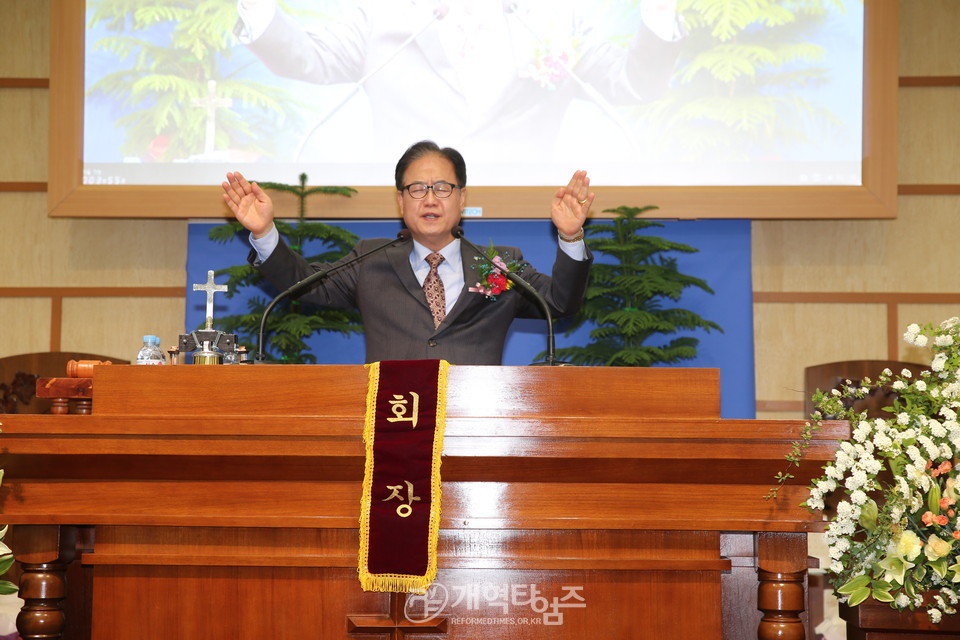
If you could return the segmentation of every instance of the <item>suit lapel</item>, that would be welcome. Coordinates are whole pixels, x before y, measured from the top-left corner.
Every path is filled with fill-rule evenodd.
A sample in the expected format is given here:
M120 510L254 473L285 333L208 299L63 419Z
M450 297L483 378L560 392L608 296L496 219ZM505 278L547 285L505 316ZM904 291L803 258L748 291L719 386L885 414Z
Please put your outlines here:
M466 243L461 242L461 258L464 280L464 285L454 306L447 315L439 328L442 328L457 318L466 309L470 308L479 301L483 299L482 295L475 292L470 292L468 289L476 284L476 275L474 269L472 268L475 263L474 258L474 252Z
M419 302L423 307L429 309L421 286L417 280L410 265L410 253L411 249L410 244L405 242L391 247L386 250L387 258L402 284L413 298Z

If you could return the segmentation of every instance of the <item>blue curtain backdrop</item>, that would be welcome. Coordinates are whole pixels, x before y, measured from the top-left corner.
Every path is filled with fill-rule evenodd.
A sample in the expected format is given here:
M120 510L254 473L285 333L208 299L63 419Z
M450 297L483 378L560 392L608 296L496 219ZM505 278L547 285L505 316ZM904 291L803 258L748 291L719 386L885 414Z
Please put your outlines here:
M712 295L697 288L688 288L675 306L691 310L721 326L724 332L695 331L688 334L700 339L697 358L674 366L719 368L721 373L722 417L748 419L755 417L750 226L747 220L719 220L715 221L666 221L663 228L650 228L647 233L695 247L698 253L675 253L680 272L701 278L715 291ZM188 233L187 286L185 331L202 327L205 317L206 294L193 291L193 284L206 282L208 270L217 270L244 262L250 246L244 239L222 244L209 240L208 232L217 223L190 223ZM493 242L521 247L525 260L540 270L549 271L556 249L556 240L549 220L464 220L464 229L470 239L481 247ZM514 324L506 343L503 365L528 365L546 346L544 322L536 320L517 320ZM309 342L319 364L362 364L364 360L364 336L343 337L337 334L320 334ZM392 238L400 231L399 221L328 221L365 238ZM268 286L263 291L244 291L229 300L220 293L215 298L214 317L246 312L246 299L256 294L269 299L279 292ZM558 320L557 348L588 343L588 326L569 336L563 335L564 323ZM221 275L216 281L223 284L227 278ZM609 259L601 254L597 261Z

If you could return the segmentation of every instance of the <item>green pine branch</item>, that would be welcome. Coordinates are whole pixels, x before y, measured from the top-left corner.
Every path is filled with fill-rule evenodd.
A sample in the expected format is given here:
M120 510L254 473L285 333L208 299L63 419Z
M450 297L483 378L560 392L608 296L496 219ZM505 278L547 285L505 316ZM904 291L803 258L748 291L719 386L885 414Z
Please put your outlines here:
M757 154L781 155L786 143L805 144L817 137L841 138L846 135L839 117L812 98L804 98L796 89L820 85L831 80L824 62L826 49L815 43L831 12L845 12L845 0L807 0L787 3L776 0L680 0L678 6L688 31L674 78L675 83L662 98L634 107L632 115L646 124L638 135L654 138L647 147L666 150L657 159L676 161L742 162Z
M583 308L572 320L566 332L568 336L588 322L593 328L589 331L590 342L586 345L556 349L557 358L579 365L622 366L649 366L662 363L671 364L695 358L699 340L690 336L669 337L680 330L723 331L719 325L691 311L665 305L679 300L684 290L695 287L712 294L712 290L704 280L680 272L671 252L694 253L698 249L641 232L653 227L663 227L663 224L640 218L642 214L657 209L653 205L641 208L624 206L606 211L618 214L611 224L591 225L585 230L586 242L594 254L605 254L615 259L614 263L596 263L592 266Z
M115 34L104 37L92 44L94 49L110 52L119 59L116 70L104 76L89 88L88 93L112 98L130 111L116 122L126 135L120 149L125 155L144 157L148 152L163 162L183 159L204 152L208 112L193 101L208 97L208 80L216 80L217 97L231 99L232 105L217 108L215 141L216 149L238 149L266 156L275 153L273 138L264 132L275 130L275 121L300 122L299 108L310 108L288 92L251 80L240 79L241 68L228 73L223 67L235 52L237 38L231 33L236 20L236 5L222 0L154 0L147 4L141 0L88 0L91 26L102 25ZM170 26L169 38L161 43L155 43L139 36L144 32L162 26Z
M307 341L314 333L331 332L347 336L363 333L359 311L319 308L288 298L279 302L268 317L264 332L265 336L264 354L266 358L286 363L316 364L316 356L309 352ZM267 182L258 183L261 188L295 194L298 200L298 216L295 222L278 219L273 220L278 232L294 252L303 255L304 244L309 241L320 241L324 250L304 257L309 262L332 262L346 255L359 239L356 235L340 227L306 220L305 198L315 194L350 196L355 190L348 187L307 187L307 174L300 174L298 185ZM248 312L214 319L216 327L224 332L237 334L240 342L252 350L256 348L262 315L270 300L256 295L248 301ZM250 264L246 263L217 270L215 275L227 275L227 297L232 298L241 288L262 285L263 277ZM246 242L247 233L236 220L212 227L207 237L219 243L229 242L238 236Z

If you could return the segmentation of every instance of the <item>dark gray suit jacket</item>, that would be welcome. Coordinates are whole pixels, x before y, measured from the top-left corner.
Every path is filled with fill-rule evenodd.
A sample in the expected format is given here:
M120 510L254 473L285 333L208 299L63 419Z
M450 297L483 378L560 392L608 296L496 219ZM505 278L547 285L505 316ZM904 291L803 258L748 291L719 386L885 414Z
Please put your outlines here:
M409 263L410 243L404 242L366 258L333 274L301 296L301 300L322 306L359 309L363 319L366 339L366 361L440 359L459 365L501 365L505 337L513 319L544 317L538 305L516 286L491 301L481 294L466 290L473 285L474 251L464 243L461 251L466 284L455 305L439 327L435 328L423 291ZM551 278L528 265L522 277L543 295L556 318L571 315L582 306L592 255L584 261L573 260L558 248ZM253 263L268 280L282 290L320 269L330 269L334 264L311 264L290 249L282 239L267 261ZM387 239L362 240L343 261L386 243ZM512 247L497 247L498 253L523 263L521 252Z

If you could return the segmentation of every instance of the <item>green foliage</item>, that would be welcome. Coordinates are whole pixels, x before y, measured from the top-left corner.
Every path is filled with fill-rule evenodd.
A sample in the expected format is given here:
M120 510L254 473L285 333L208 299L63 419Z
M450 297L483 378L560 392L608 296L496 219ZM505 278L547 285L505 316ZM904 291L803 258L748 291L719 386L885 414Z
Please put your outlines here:
M362 326L359 313L351 310L319 309L304 304L295 299L287 298L278 303L271 312L265 328L264 358L285 363L316 363L316 357L308 352L306 341L314 332L327 331L348 335L362 333ZM307 187L307 174L300 174L298 186L268 182L259 182L260 188L293 193L298 199L298 218L295 225L275 218L276 227L292 250L303 256L304 245L309 241L321 241L325 247L323 251L304 257L310 262L332 262L342 257L356 244L358 236L339 227L318 222L307 221L305 217L305 201L308 196L319 193L349 197L355 190L348 187ZM238 342L247 346L253 353L256 348L261 318L271 299L257 296L249 299L247 313L225 316L215 319L215 327L221 331L238 334ZM264 279L249 263L216 270L216 275L228 275L226 296L231 299L241 288L260 285ZM212 227L208 238L225 244L240 235L246 243L247 233L236 220Z
M823 65L824 47L812 43L830 11L844 11L844 0L803 0L791 3L774 0L680 0L678 6L688 30L675 78L677 83L663 98L637 107L637 115L648 124L647 134L656 138L649 147L669 150L673 160L723 162L746 160L733 150L746 148L743 144L733 145L734 140L750 139L753 152L778 157L786 140L801 143L811 140L810 131L819 129L834 137L844 136L839 118L818 103L798 97L795 88L821 85L829 80L828 71Z
M11 550L4 544L0 541L0 575L5 575L12 567L15 561L15 558ZM11 582L6 580L0 580L0 595L4 595L13 594L18 592L18 586ZM8 529L5 525L0 531L0 540L2 540Z
M14 555L8 546L4 543L0 542L0 576L6 574L14 564L15 559ZM11 582L6 580L0 580L0 595L13 594L18 592L18 586ZM8 530L8 526L3 526L0 530L0 541L3 540ZM2 483L4 470L0 468L0 483Z
M127 155L169 162L205 153L208 110L199 102L208 99L210 81L216 81L216 99L224 101L216 110L214 150L238 148L261 155L270 155L272 136L265 134L267 119L282 118L297 124L296 101L289 93L254 81L238 79L239 70L226 74L220 69L231 56L237 41L231 31L237 19L236 3L222 0L156 0L146 3L141 0L88 0L91 27L101 24L118 35L105 37L94 43L94 48L111 52L130 66L109 72L89 88L89 93L114 99L131 111L117 122L127 132L121 151ZM168 28L170 33L164 46L159 46L140 36L144 31Z
M676 259L663 254L675 251L692 253L698 250L687 245L639 233L650 227L663 227L658 223L637 217L657 207L638 208L622 206L608 211L619 214L611 223L586 226L587 244L595 254L606 254L616 259L613 264L593 263L584 305L567 330L567 336L588 321L597 326L589 333L592 341L586 346L557 349L557 356L578 365L648 366L658 363L673 363L694 358L699 340L690 336L676 337L662 344L648 344L654 337L675 333L682 329L723 330L717 325L688 310L666 307L665 301L678 301L684 290L691 286L713 293L705 281L679 272Z
M810 450L825 421L847 422L851 434L839 442L832 460L823 465L823 474L810 480L804 507L827 517L825 540L830 550L829 580L851 608L871 597L900 610L926 608L929 621L936 625L944 614L956 615L956 585L960 580L960 558L957 553L958 509L960 478L956 436L960 429L956 410L960 364L960 318L952 317L939 324L909 324L903 338L909 345L932 350L929 368L915 372L911 366L897 373L885 368L876 378L840 379L829 391L818 390L813 397L815 410L803 431L803 440L795 442L787 458L788 468L800 465L801 455ZM870 400L889 397L891 405L873 413ZM779 491L781 471L773 492Z

